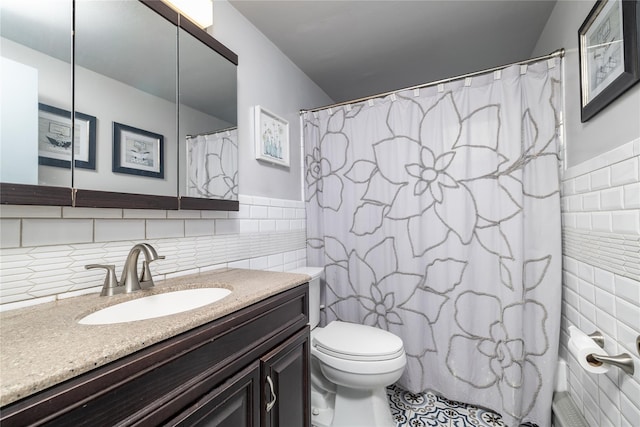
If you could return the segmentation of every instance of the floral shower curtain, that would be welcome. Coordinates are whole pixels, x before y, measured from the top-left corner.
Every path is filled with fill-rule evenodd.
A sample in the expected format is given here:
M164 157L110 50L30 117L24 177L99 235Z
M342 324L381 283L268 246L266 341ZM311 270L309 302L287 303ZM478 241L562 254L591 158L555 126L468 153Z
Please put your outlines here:
M558 57L428 88L401 91L382 99L303 113L307 215L308 264L325 266L325 322L337 319L371 325L391 331L403 339L409 363L399 385L416 392L432 389L448 398L487 407L500 412L509 427L525 421L549 426L559 332L561 288L561 244L558 155L561 115L561 63Z
M217 132L186 137L187 154L187 196L237 200L238 196L238 171L237 167L238 157L237 128L230 128Z

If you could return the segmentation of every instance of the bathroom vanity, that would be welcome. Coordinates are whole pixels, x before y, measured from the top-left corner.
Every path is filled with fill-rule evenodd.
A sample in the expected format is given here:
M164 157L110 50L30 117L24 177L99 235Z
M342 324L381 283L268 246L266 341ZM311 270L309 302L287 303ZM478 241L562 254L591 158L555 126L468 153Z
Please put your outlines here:
M106 305L137 297L133 295L118 295L113 297L83 296L35 307L2 313L1 391L2 404L0 422L3 426L46 425L129 425L133 426L168 425L272 426L310 426L309 389L308 277L304 275L247 270L226 269L209 273L170 279L157 285L151 292L161 292L198 287L223 286L233 291L228 297L204 307L178 314L135 322L96 326L78 325L77 319Z

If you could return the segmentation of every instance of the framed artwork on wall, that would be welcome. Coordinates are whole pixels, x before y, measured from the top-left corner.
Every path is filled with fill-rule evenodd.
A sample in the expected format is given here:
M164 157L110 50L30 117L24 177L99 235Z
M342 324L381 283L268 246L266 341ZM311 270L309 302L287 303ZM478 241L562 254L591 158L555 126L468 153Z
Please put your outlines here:
M38 161L40 165L52 166L70 169L73 149L73 158L75 167L95 170L96 154L96 117L78 112L75 113L74 143L72 145L71 118L71 113L66 110L45 104L39 102L38 107Z
M113 122L113 164L112 171L116 173L122 173L164 179L164 140L163 136L158 134L115 122Z
M598 0L579 30L580 85L581 101L581 121L585 122L607 106L640 80L640 18L640 6L638 0Z
M287 121L259 106L254 106L254 132L256 159L287 167L290 165L289 157L289 125Z

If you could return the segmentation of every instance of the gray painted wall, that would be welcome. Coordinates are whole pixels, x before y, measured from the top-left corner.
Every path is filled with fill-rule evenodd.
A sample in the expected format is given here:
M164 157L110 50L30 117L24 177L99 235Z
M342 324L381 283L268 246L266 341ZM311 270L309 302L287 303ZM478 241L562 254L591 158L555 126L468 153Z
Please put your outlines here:
M562 47L566 48L565 67L565 122L566 166L570 167L602 154L640 137L640 83L634 86L602 111L585 123L580 122L580 91L578 43L578 30L594 5L596 1L577 1L559 0L556 5L534 50L532 56L544 55Z
M238 78L239 175L240 194L295 200L301 200L301 167L299 109L332 104L332 100L296 66L268 39L251 24L226 0L214 1L214 19L212 35L239 55ZM252 109L254 105L259 105L283 118L289 122L290 135L290 168L275 166L255 160L252 118Z

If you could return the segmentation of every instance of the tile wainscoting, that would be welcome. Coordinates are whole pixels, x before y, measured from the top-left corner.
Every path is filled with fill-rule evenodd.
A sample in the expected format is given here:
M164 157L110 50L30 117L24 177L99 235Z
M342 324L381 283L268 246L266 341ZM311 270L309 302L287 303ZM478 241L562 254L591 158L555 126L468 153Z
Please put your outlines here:
M636 426L640 416L640 359L634 347L636 338L640 332L640 139L628 143L600 156L565 170L562 187L563 227L563 293L560 356L568 361L569 369L569 394L591 426ZM568 325L574 325L587 333L600 330L605 338L605 350L610 354L629 353L633 357L636 371L633 377L616 368L603 375L593 375L580 368L576 359L568 353Z
M11 309L85 293L99 292L104 279L104 271L84 269L85 264L114 264L119 278L128 251L135 243L144 242L152 244L165 259L150 264L155 280L225 267L230 267L285 271L303 266L306 262L306 227L304 202L240 195L240 210L236 212L103 209L27 206L0 206L0 309Z

